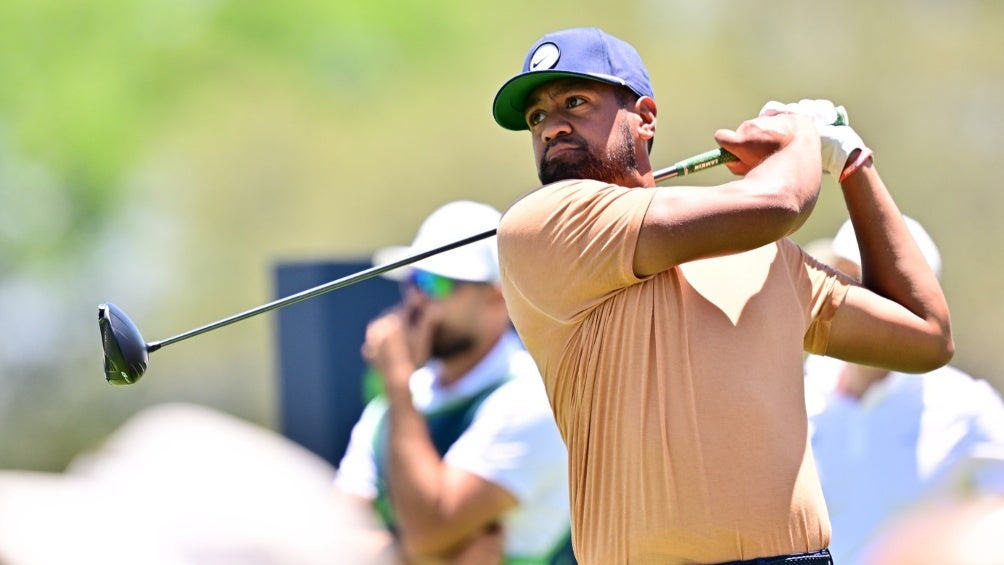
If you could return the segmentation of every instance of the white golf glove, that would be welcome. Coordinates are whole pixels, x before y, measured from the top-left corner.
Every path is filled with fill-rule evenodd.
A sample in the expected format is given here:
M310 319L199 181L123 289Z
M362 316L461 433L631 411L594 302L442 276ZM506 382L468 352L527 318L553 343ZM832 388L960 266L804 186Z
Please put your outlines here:
M849 126L849 118L844 106L835 106L831 101L820 99L816 100L804 99L798 102L786 104L772 100L763 106L759 115L779 113L794 113L809 117L814 121L820 134L822 165L823 171L839 178L847 163L848 156L856 149L867 150L862 138Z

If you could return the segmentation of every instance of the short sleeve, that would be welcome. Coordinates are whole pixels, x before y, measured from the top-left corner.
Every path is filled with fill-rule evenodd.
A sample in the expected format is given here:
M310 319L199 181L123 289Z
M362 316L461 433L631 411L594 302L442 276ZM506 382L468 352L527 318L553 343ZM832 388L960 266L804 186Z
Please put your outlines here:
M513 205L503 216L499 226L498 239L501 269L505 285L512 285L511 292L549 317L564 322L574 319L600 302L613 291L640 281L633 273L634 254L643 221L655 193L654 189L621 187L596 181L578 180L548 185L528 195Z
M374 444L379 423L386 411L386 404L381 396L368 404L352 430L346 452L338 466L334 480L334 485L343 491L353 495L372 500L377 497L377 473L375 459Z
M799 267L807 278L811 289L809 308L809 324L803 340L803 349L811 354L825 355L828 345L831 323L838 308L843 304L850 286L855 284L851 277L817 260L786 238L782 243L786 253L796 258L800 265Z

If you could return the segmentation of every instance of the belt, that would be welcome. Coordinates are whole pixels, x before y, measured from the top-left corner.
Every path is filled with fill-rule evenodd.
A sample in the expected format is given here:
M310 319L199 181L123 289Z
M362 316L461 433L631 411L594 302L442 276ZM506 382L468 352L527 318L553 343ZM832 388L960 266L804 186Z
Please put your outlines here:
M763 558L757 558L748 560L727 562L719 565L833 565L833 561L828 549L824 549L814 552Z

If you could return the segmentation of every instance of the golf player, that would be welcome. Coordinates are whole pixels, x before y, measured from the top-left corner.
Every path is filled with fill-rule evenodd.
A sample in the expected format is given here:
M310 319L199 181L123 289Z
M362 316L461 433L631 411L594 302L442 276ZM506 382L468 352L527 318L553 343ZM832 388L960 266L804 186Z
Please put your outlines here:
M832 126L838 110L826 100L765 104L760 115L731 130L716 131L715 141L740 159L727 165L739 179L709 187L655 187L649 149L657 127L657 105L645 66L633 46L592 27L548 33L529 48L521 72L502 85L492 105L495 119L504 129L529 131L542 187L517 200L502 216L498 233L502 286L513 323L541 371L558 426L568 448L573 545L580 564L829 564L830 526L810 447L803 388L802 350L913 373L947 364L954 352L948 308L937 279L924 260L860 137L848 126ZM808 218L819 192L823 170L838 180L861 246L864 275L862 284L814 260L788 238Z
M335 485L363 505L374 505L396 538L407 563L516 563L525 564L572 563L566 450L557 429L539 373L512 328L500 288L496 242L494 236L420 261L399 274L403 291L401 303L369 324L362 352L383 381L384 394L368 404L352 432L349 445L336 474ZM376 263L386 263L496 228L500 213L486 204L456 200L436 210L423 223L410 247L380 250Z

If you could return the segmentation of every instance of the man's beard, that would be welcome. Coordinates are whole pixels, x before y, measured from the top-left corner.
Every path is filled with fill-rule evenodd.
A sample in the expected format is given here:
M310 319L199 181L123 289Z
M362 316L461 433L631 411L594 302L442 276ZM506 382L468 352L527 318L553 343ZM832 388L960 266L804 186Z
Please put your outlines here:
M465 353L471 350L475 346L475 341L473 337L469 335L461 335L447 331L440 327L434 331L432 340L431 357L442 360L447 360Z
M566 137L557 138L551 142L574 143L580 148L572 152L568 152L554 160L548 160L549 145L544 151L538 167L538 176L543 185L566 179L591 179L611 183L618 183L630 173L638 169L635 154L635 143L626 123L620 129L620 138L613 148L602 157L596 156L583 141Z

